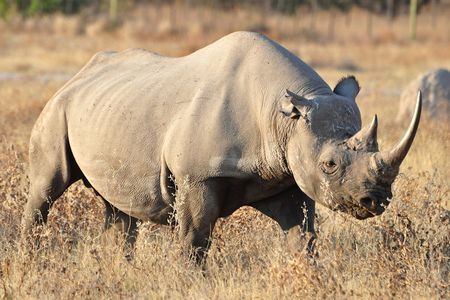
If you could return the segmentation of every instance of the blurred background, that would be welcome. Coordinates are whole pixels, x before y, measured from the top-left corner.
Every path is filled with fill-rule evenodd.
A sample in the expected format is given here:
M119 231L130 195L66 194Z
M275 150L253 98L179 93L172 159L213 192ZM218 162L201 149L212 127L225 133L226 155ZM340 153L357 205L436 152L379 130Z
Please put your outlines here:
M342 68L356 69L364 64L357 56L328 50L328 57L313 54L300 45L336 45L340 47L369 45L373 48L389 45L408 46L413 41L444 46L450 41L450 0L249 0L112 0L0 0L1 52L5 53L12 48L17 56L33 49L14 49L22 42L23 34L29 34L28 43L55 51L74 48L72 63L78 65L88 57L78 57L84 50L89 57L95 51L105 48L119 50L130 47L144 47L168 55L185 55L228 33L239 30L245 30L261 32L285 44L305 60L319 67L327 67L333 64L334 56L338 56ZM19 69L26 69L28 57L24 59ZM35 63L30 63L29 69L37 67ZM374 60L364 54L364 60ZM3 71L9 68L0 64Z

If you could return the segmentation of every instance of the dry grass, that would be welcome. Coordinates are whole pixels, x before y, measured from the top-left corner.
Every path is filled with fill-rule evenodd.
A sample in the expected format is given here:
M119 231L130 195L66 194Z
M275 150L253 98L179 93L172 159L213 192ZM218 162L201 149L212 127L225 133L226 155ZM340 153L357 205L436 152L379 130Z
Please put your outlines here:
M319 238L317 246L318 256L314 261L287 251L282 234L273 222L251 209L243 208L230 217L219 222L214 232L213 245L207 263L208 272L204 275L181 255L175 233L166 228L146 223L141 225L135 260L129 264L123 257L119 245L101 237L103 203L80 184L73 185L56 204L51 213L48 225L37 230L41 237L43 246L40 250L25 251L18 243L20 218L27 195L27 144L31 127L48 98L63 84L65 78L77 71L95 51L139 46L170 55L182 55L203 45L228 31L240 29L261 28L314 66L331 85L345 73L356 73L363 88L358 100L366 123L377 112L380 119L380 142L382 148L390 147L399 137L407 125L394 123L400 91L419 73L434 67L450 67L448 29L442 21L446 15L437 20L435 30L424 28L418 34L425 42L410 43L403 40L405 19L398 20L391 26L381 26L371 39L364 36L365 28L342 32L337 25L334 41L324 41L328 26L316 23L317 37L307 35L303 27L310 21L278 16L262 16L244 11L231 14L177 8L175 14L183 15L175 25L166 22L170 9L162 6L161 10L133 11L136 17L112 32L89 29L97 21L88 21L83 35L58 32L51 27L27 32L18 25L2 25L4 30L0 30L0 72L14 72L16 79L0 80L0 297L9 298L207 298L335 298L449 298L450 216L450 125L423 118L416 140L395 184L393 204L383 216L368 221L357 221L345 215L334 213L319 207L317 224ZM142 14L156 15L145 30ZM364 20L362 12L353 12L352 23ZM337 16L335 23L345 20L346 16Z

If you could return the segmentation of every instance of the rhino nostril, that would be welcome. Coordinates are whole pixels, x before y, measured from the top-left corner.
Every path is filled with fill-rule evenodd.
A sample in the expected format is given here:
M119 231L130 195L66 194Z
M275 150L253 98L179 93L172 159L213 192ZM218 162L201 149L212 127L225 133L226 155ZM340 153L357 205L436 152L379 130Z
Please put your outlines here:
M368 197L363 197L365 198L360 199L360 204L365 207L369 209L374 209L376 205L374 200L372 198Z

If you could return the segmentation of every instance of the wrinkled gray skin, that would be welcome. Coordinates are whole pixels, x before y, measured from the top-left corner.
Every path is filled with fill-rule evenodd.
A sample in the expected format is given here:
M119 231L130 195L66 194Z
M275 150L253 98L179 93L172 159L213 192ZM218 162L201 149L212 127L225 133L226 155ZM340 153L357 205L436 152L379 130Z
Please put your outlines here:
M410 146L418 124L419 107L410 129L396 148L389 152L378 152L376 140L376 118L369 128L361 130L361 118L355 99L360 87L353 77L344 78L333 90L305 63L277 43L260 34L237 31L186 57L166 58L144 50L99 53L48 102L33 129L30 142L30 194L23 220L24 236L35 224L46 220L50 206L72 183L81 179L106 201L106 229L117 223L125 231L130 245L135 241L137 219L166 224L174 205L178 207L177 216L180 228L180 237L185 249L196 249L196 258L201 259L208 247L208 239L217 219L231 214L242 205L252 206L275 220L288 235L288 242L293 246L310 247L314 236L314 206L316 201L334 210L342 210L362 220L382 213L391 195L391 185L398 172L398 168ZM175 188L172 178L178 185L178 197L174 198Z

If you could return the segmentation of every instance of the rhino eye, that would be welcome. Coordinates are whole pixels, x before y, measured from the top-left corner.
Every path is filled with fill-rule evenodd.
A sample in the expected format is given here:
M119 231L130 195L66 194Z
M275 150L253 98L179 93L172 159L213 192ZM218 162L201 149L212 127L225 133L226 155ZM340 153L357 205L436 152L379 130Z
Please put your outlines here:
M323 172L327 174L331 174L335 172L337 169L337 165L333 160L329 160L322 163L322 167L321 168Z

